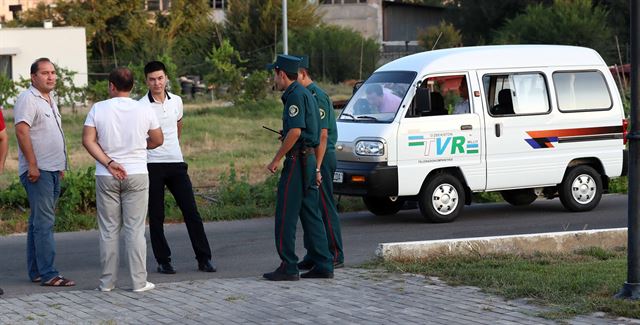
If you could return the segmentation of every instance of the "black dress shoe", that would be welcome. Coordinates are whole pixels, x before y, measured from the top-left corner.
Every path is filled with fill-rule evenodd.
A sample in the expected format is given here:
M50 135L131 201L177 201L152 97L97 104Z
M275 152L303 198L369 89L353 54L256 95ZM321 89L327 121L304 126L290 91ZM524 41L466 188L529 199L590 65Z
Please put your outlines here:
M172 265L168 262L169 263L162 263L158 265L157 270L159 273L168 274L175 274L176 272Z
M334 262L334 269L343 268L344 266L344 262Z
M303 270L311 270L314 266L315 265L312 261L308 260L303 260L297 264L298 269Z
M284 269L282 267L278 267L275 271L263 274L263 277L268 280L273 281L298 281L300 277L299 276L298 274L291 274L285 273Z
M330 279L334 277L334 273L332 272L323 271L319 271L314 267L309 271L300 275L301 278L321 278Z
M4 295L2 294L4 293L2 289L0 287L0 295Z
M211 261L206 261L204 262L199 262L198 265L198 269L199 271L208 272L216 272L217 270L217 268L213 265Z

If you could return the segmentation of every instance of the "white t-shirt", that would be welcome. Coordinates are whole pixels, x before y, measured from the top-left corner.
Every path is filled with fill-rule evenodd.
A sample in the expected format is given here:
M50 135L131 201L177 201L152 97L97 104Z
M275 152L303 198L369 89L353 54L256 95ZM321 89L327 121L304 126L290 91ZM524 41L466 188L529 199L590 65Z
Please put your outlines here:
M148 163L175 163L184 161L179 142L178 133L177 122L183 118L183 103L180 97L174 94L167 92L165 94L165 99L163 103L157 102L149 92L138 101L150 106L153 110L160 123L163 132L164 140L163 145L147 151Z
M130 98L122 97L115 97L107 100L95 103L88 114L84 126L96 127L98 144L109 157L123 166L128 174L147 174L147 143L148 131L160 127L158 120L149 105L143 105ZM105 166L96 161L96 175L107 176L111 175Z

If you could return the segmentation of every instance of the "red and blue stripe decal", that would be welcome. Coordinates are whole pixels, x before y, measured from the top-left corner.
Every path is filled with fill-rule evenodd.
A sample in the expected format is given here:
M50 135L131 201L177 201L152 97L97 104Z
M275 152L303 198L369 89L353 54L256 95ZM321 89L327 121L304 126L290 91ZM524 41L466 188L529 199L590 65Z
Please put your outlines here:
M531 138L524 139L533 149L554 148L553 143L574 142L593 141L602 140L623 139L623 125L618 126L594 127L563 129L534 131L527 131L527 133Z

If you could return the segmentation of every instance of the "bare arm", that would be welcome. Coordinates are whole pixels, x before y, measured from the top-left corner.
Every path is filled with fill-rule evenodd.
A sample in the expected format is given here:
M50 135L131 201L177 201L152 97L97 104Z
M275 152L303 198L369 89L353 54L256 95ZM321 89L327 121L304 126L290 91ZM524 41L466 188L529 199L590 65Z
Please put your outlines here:
M125 179L127 175L125 168L117 162L113 160L107 155L99 144L97 140L97 131L95 127L88 126L84 126L83 130L82 139L82 143L85 148L93 158L101 164L105 166L110 173L117 179L121 180Z
M28 164L28 174L27 176L30 182L35 182L39 179L40 174L37 163L30 136L30 126L24 122L19 122L15 127L18 144Z
M149 138L148 136L147 141L147 149L153 149L158 147L162 145L164 140L163 134L161 128L155 128L157 129L152 129L148 131Z
M276 171L280 161L286 154L287 152L291 150L299 138L301 134L301 128L291 128L287 133L279 149L274 157L272 161L266 168L273 173Z
M178 120L180 121L177 121L177 132L178 138L180 141L181 137L181 136L183 125L182 119Z
M318 171L320 170L327 146L328 134L328 129L324 128L321 129L319 145L315 148L316 160L316 181L317 185L321 185L322 179L321 175Z
M4 172L4 168L7 156L8 150L8 142L9 138L5 128L1 131L0 132L0 173Z

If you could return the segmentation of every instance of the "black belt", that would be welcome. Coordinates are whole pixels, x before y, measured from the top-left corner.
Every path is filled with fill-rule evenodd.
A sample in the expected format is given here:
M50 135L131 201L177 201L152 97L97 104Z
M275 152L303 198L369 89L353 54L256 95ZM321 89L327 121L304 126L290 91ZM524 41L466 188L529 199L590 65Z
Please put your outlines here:
M306 147L304 148L296 148L292 149L288 152L286 156L290 158L301 156L314 155L315 153L315 148L310 147Z

